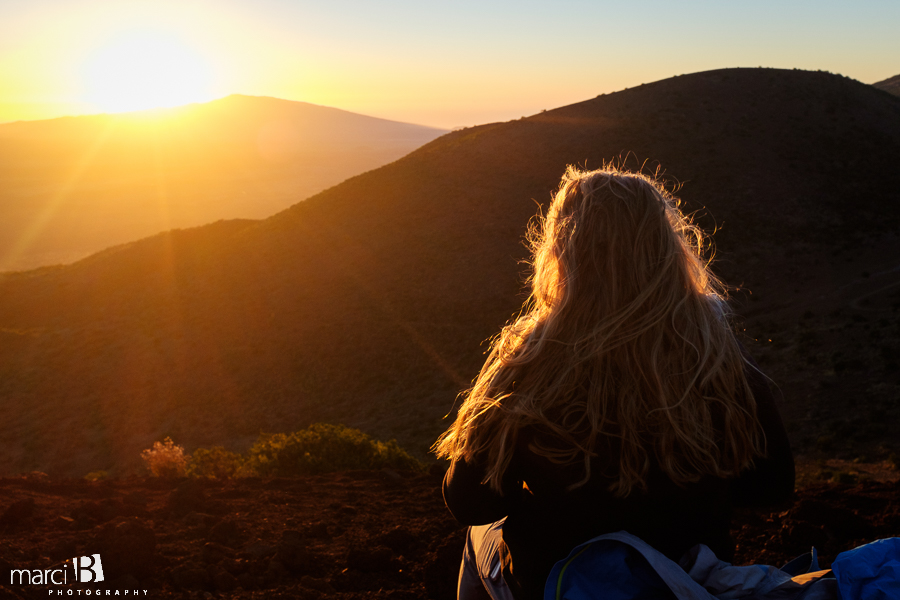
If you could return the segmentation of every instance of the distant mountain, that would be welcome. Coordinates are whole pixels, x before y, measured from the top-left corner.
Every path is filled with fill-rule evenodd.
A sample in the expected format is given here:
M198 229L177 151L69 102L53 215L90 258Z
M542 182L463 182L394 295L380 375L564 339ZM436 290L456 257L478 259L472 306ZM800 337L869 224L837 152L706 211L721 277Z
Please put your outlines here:
M691 213L716 234L716 270L738 290L733 293L752 352L785 395L782 409L796 450L878 458L897 450L900 343L900 235L900 100L856 81L825 73L762 69L727 69L671 78L510 122L480 126L447 134L393 163L351 179L263 221L234 220L159 235L106 250L74 264L0 277L0 457L8 472L36 469L78 475L94 469L123 469L137 464L139 451L167 435L190 449L217 444L241 450L262 431L290 431L320 420L345 423L422 452L444 427L455 396L477 374L489 338L517 311L524 297L525 225L548 200L567 164L595 167L622 155L629 166L653 170L660 165Z
M191 227L226 218L263 218L353 176L390 162L443 134L443 130L374 118L322 106L270 98L233 95L210 103L134 113L61 118L0 125L0 272L73 261L110 246L174 228Z
M896 95L900 96L900 74L876 83L872 84L873 86L884 90Z

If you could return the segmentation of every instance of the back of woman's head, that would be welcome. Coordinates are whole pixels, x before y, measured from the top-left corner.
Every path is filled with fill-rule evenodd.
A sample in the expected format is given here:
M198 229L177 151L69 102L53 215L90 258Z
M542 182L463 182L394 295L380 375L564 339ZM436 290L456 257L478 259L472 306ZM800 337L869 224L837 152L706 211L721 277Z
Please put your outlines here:
M532 287L537 310L553 315L558 324L582 328L602 323L615 314L644 322L675 308L670 304L685 301L691 296L718 299L714 283L699 255L703 234L683 217L672 198L653 181L639 174L607 169L584 173L570 167L541 227L532 229L531 238L534 257Z
M532 426L537 433L530 451L560 463L583 462L585 483L591 476L591 459L595 457L619 496L643 486L652 460L677 484L696 480L703 475L730 476L747 467L762 447L753 398L744 373L745 363L727 320L720 285L701 256L703 235L680 211L675 200L655 181L643 175L607 168L587 173L569 168L547 213L530 234L533 252L532 294L520 317L496 338L489 357L451 427L436 444L438 455L454 458L478 458L487 461L488 482L498 489L521 427Z

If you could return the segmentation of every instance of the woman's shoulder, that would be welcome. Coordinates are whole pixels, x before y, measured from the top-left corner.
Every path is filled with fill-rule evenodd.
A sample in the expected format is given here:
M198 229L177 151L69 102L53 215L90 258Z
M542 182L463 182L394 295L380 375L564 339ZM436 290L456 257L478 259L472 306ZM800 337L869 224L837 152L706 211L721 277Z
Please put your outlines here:
M442 491L445 504L457 521L465 525L479 525L494 522L508 514L508 499L502 494L497 492L484 482L486 471L485 463L476 459L468 460L460 458L452 461L444 477Z
M511 467L517 478L525 482L532 493L561 493L570 491L585 479L585 463L583 459L571 460L553 458L554 450L563 444L547 426L535 424L523 427L517 436L514 455ZM607 489L614 479L617 451L608 436L598 436L590 457L590 477L585 484L592 489Z

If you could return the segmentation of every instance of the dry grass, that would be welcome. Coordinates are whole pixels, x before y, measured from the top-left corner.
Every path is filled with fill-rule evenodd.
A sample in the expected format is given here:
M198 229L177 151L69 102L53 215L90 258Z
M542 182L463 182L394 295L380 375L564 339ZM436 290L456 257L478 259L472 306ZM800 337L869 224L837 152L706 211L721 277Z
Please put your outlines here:
M174 443L169 437L162 442L154 442L152 448L142 451L141 456L151 474L156 477L167 478L185 477L190 458L184 454L184 448Z

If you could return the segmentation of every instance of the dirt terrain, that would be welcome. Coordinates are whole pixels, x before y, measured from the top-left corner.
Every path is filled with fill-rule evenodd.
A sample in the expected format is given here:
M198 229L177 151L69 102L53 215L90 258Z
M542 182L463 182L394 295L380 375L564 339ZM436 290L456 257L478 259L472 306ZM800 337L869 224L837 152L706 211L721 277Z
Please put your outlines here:
M73 592L73 596L102 593L155 598L331 598L452 599L465 531L444 508L440 492L441 472L436 466L429 474L365 471L289 479L173 480L142 478L96 481L51 479L39 473L0 481L0 598L44 598ZM801 466L800 475L820 479L797 492L791 502L767 509L739 510L732 530L737 544L736 564L760 563L780 565L816 546L824 569L842 551L873 540L900 534L900 489L896 470L859 468L858 481L848 485L821 480L845 465ZM102 584L72 584L69 568L67 585L9 584L10 569L60 569L67 558L100 553L105 579Z

